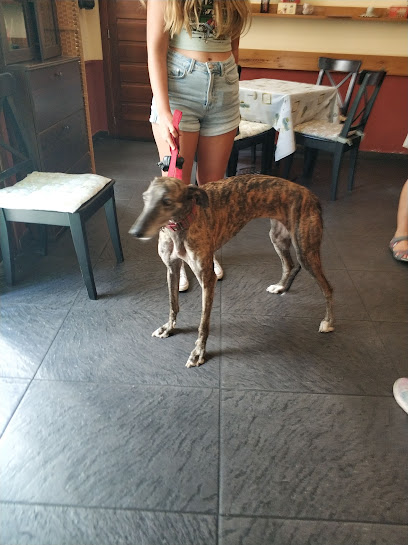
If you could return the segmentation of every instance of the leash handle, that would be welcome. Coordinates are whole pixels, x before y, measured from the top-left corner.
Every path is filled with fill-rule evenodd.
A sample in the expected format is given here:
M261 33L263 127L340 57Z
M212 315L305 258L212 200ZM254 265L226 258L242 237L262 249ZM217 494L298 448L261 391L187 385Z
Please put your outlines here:
M170 163L168 171L168 176L174 177L182 180L182 169L177 166L177 159L179 156L179 137L177 136L176 138L172 137L173 142L175 145L175 149L171 150L170 149L171 155ZM174 128L178 131L180 122L182 117L182 111L175 109L173 115L173 124Z

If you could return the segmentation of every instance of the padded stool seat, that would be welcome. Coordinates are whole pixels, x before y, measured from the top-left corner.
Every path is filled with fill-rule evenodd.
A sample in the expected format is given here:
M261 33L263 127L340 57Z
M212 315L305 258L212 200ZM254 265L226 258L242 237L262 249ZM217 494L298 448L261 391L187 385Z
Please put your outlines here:
M71 174L40 172L34 171L14 185L0 190L0 243L7 284L14 284L14 262L11 249L11 241L10 222L14 221L47 225L56 225L70 227L73 240L83 278L90 298L96 300L97 295L87 241L85 223L98 209L104 206L108 225L112 242L118 263L123 261L123 255L118 228L113 188L114 180L94 174ZM44 253L46 253L46 232L44 226Z
M294 130L295 132L336 141L342 141L345 139L339 136L342 131L343 125L341 124L332 123L322 120L312 120L295 126ZM357 132L355 131L350 131L347 136L351 136Z
M0 190L0 208L66 212L73 213L111 181L109 178L93 174L71 174L40 172L34 171L14 185Z
M241 139L247 138L261 134L272 129L272 126L267 124L256 122L247 121L245 120L241 120L239 126L239 132L233 141L243 140Z

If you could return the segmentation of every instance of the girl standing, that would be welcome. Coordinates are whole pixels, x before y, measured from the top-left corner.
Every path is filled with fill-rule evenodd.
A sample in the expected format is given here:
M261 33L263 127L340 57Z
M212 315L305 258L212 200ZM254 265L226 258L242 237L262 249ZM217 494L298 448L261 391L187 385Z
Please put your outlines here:
M237 70L239 37L249 24L251 16L250 0L148 0L147 5L147 35L148 67L153 96L150 120L160 159L169 154L169 148L174 149L174 138L179 136L180 154L184 159L183 180L186 184L190 183L193 161L197 161L197 183L201 185L223 178L240 121L239 106L239 79ZM173 112L176 108L183 113L178 135L172 123ZM188 281L183 266L180 275L180 291L188 290ZM222 278L223 270L214 258L214 269L218 279Z

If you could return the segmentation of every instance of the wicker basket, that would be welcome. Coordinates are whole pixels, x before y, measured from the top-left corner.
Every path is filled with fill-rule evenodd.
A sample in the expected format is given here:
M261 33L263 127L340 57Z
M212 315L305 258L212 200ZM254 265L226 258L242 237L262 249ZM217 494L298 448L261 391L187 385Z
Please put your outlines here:
M80 61L81 80L83 93L87 130L90 154L91 160L92 172L95 172L95 165L91 125L90 121L89 104L87 88L86 74L83 53L79 19L79 9L77 0L59 0L55 2L57 10L57 15L61 41L62 55L73 57L79 57Z

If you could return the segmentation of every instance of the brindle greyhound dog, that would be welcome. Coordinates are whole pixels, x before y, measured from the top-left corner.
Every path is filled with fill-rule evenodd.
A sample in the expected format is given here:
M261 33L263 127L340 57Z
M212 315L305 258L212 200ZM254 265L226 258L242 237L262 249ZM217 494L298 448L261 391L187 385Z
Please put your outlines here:
M271 219L270 239L282 262L282 277L278 283L270 285L267 289L270 293L283 293L288 291L295 277L302 266L315 278L326 299L326 315L320 324L319 331L326 333L334 330L332 288L323 273L320 255L320 250L323 228L320 204L316 196L306 188L286 180L272 176L248 174L229 178L207 184L204 188L185 184L176 178L168 177L156 177L143 195L145 208L130 230L130 234L141 239L149 239L159 232L158 252L167 267L167 278L169 290L170 310L168 322L153 332L153 336L163 338L168 337L175 327L179 309L178 298L179 277L182 260L190 266L202 287L202 312L196 345L187 362L186 367L198 366L204 362L206 343L209 333L209 325L216 281L213 265L213 253L234 236L252 219L266 217ZM295 267L290 252L291 242L294 247L298 262Z

